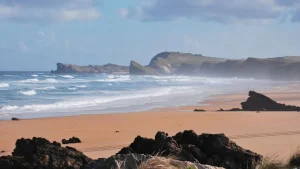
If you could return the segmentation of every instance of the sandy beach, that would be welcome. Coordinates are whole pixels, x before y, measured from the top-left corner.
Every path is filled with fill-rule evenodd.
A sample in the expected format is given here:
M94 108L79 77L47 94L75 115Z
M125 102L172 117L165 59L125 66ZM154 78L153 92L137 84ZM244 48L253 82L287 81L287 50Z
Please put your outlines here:
M123 147L131 143L137 135L153 138L157 131L164 131L172 135L184 130L193 130L198 133L224 133L239 145L246 148L266 156L270 156L276 154L285 159L300 145L300 112L217 112L221 108L226 109L231 108L240 107L240 102L245 101L247 97L247 92L235 94L214 96L201 103L204 106L189 106L174 108L157 109L144 112L95 115L86 115L67 117L37 119L14 121L0 121L0 151L6 151L2 155L10 154L13 150L16 139L21 138L43 137L53 141L60 141L64 138L69 138L73 136L79 137L83 142L79 144L70 145L81 151L88 156L92 158L108 157L116 153ZM299 91L290 89L288 90L268 91L263 93L279 102L295 105L300 105ZM193 112L193 108L202 108L209 111L205 112Z

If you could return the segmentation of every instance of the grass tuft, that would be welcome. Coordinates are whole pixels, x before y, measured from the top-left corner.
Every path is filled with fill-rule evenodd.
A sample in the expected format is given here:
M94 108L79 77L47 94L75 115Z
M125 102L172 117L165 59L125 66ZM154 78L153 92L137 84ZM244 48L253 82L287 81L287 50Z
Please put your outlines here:
M279 159L277 155L272 155L274 156L264 157L262 164L257 168L260 169L288 169L287 165L286 165L280 160Z
M300 167L300 147L298 147L293 153L289 159L288 164L292 167Z

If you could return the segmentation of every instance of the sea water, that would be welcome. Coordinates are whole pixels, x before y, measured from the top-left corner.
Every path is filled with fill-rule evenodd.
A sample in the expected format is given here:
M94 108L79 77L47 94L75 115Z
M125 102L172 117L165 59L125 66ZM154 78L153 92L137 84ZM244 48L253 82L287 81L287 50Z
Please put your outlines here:
M250 79L228 78L192 77L186 76L141 76L119 75L95 74L76 74L58 75L47 72L0 72L0 119L10 119L11 117L28 118L54 117L84 114L127 112L150 110L154 108L171 107L175 107L187 105L197 105L202 100L211 95L259 89L265 87L272 86L274 82Z

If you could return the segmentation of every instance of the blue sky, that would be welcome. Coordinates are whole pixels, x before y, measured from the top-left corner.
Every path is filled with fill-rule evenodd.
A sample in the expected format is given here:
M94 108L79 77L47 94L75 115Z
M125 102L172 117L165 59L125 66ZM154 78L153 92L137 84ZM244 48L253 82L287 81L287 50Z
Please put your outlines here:
M165 51L176 51L202 54L208 56L232 58L259 57L274 57L292 55L300 55L300 0L188 0L51 0L0 0L0 70L48 70L55 69L57 62L80 64L80 65L114 63L128 66L131 59L146 65L155 54Z

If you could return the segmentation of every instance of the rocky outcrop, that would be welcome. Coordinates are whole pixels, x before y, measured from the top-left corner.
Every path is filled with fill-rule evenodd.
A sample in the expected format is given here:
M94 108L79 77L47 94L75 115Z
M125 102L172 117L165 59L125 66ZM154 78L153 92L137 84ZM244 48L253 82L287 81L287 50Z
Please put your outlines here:
M3 169L110 169L114 168L123 169L143 169L142 165L153 165L155 161L157 165L176 165L178 169L186 169L185 165L186 166L192 166L196 169L222 169L220 168L214 167L207 165L203 165L199 163L194 163L183 161L174 160L173 158L160 158L156 156L147 155L139 154L121 154L115 155L106 159L105 158L101 158L97 160L93 160L87 157L80 152L73 148L69 147L61 147L60 143L56 142L51 143L47 140L42 138L25 139L21 139L17 140L15 149L12 154L14 156L4 156L0 157L0 168Z
M250 111L300 111L300 107L282 104L277 102L262 94L258 93L254 91L250 91L249 93L249 97L247 100L247 101L241 103L242 107L243 110Z
M81 140L80 139L76 137L73 137L67 140L65 139L62 139L62 144L68 144L81 143Z
M291 80L300 80L300 57L282 57L262 59L263 58L256 58L238 59L236 60L219 58L209 57L201 55L195 55L187 53L171 52L163 52L158 54L152 59L148 65L143 66L135 62L132 62L131 66L134 71L130 71L130 74L137 75L135 74L162 75L190 75L199 76L222 77L236 77L247 78L268 79Z
M129 73L132 75L154 75L158 73L152 69L148 67L145 67L134 61L131 61L129 68Z
M129 73L129 68L128 66L124 66L113 64L108 64L100 66L91 66L93 65L85 66L80 66L72 64L69 64L57 63L57 70L53 71L50 72L53 73L59 74L76 73L108 73L106 74L120 73L124 74L125 73Z
M52 143L45 139L41 138L34 138L32 139L21 139L17 140L16 144L16 148L14 150L12 154L14 156L8 156L0 157L0 168L3 169L79 169L93 161L84 155L80 152L73 148L69 147L61 147L59 143L55 142Z
M158 132L155 137L155 139L144 138L140 136L136 137L133 143L128 147L123 148L118 154L130 154L134 153L150 155L157 154L160 156L171 156L175 157L179 160L184 161L189 161L195 163L207 164L212 166L216 166L223 167L227 169L242 169L240 168L254 169L262 160L262 156L253 152L244 149L228 139L225 135L221 134L206 134L198 135L192 131L186 131L177 134L173 137L169 137L167 133L162 132Z

